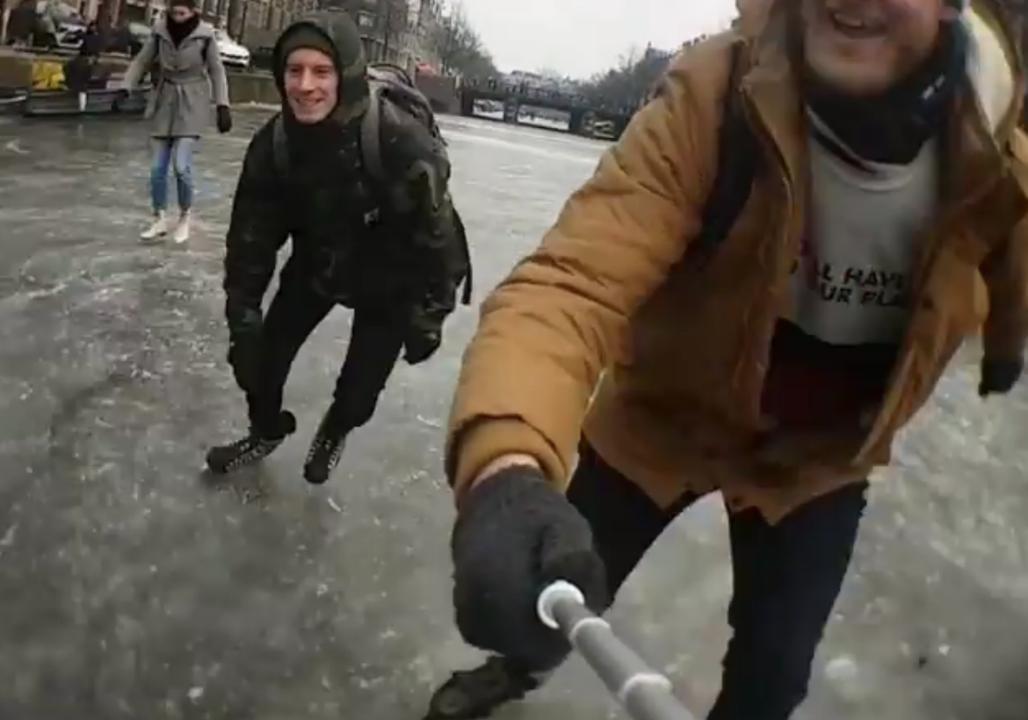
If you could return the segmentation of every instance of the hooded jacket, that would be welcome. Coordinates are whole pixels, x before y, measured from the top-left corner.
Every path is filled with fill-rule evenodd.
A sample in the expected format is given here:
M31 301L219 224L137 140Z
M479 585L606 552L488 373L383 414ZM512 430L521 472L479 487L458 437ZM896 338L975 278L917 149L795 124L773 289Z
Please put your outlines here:
M556 487L566 487L582 432L603 458L666 509L684 494L722 490L732 511L757 507L771 523L815 497L866 477L876 465L887 464L894 436L925 403L961 342L982 328L986 353L993 358L1020 358L1028 331L1028 165L1028 142L1017 126L1021 105L1022 74L1013 39L1004 30L993 0L975 0L965 18L972 42L965 82L954 101L942 160L945 174L937 219L918 238L911 317L880 403L864 421L825 431L775 435L762 415L761 398L776 324L787 312L790 280L807 222L808 128L796 69L787 51L788 3L765 0L742 0L743 17L733 30L687 49L672 64L663 93L636 116L620 141L604 156L593 178L571 197L539 249L523 260L484 303L479 331L467 351L452 410L447 448L447 470L459 495L489 462L510 452L534 455ZM743 43L748 69L740 83L747 118L761 148L764 169L731 232L706 268L684 262L717 170L717 147L733 46Z
M212 105L225 106L230 105L227 79L218 49L214 28L206 22L199 22L196 28L177 45L173 41L165 21L161 20L154 26L154 30L128 68L123 83L126 89L134 89L155 62L159 67L160 77L150 95L146 113L152 124L151 136L160 138L201 137L210 126L213 116Z
M283 275L293 281L312 283L317 291L347 306L409 304L415 324L432 316L425 332L437 331L455 304L456 286L467 266L463 256L455 258L456 216L446 188L450 170L447 163L426 164L419 150L434 142L426 128L416 123L404 123L397 113L383 112L381 120L383 163L396 182L382 188L362 165L360 122L369 105L369 90L360 38L350 18L340 13L319 13L299 21L284 32L275 49L275 75L283 100L283 116L288 137L289 170L281 174L274 159L274 118L258 131L249 146L237 188L227 242L224 283L230 329L251 312L258 310L275 268L278 249L291 237L293 253ZM299 24L321 32L334 50L334 59L340 78L340 104L328 118L317 125L302 125L293 120L285 97L283 40Z

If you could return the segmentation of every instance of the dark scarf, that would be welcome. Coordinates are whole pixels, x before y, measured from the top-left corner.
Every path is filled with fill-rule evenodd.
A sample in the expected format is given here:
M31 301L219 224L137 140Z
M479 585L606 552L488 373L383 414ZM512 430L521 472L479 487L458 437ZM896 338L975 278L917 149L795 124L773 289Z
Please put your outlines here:
M166 26L174 46L179 47L182 41L190 35L198 26L201 20L200 15L196 14L187 21L180 23L176 22L169 16L167 17Z
M804 75L804 94L808 106L842 143L864 160L893 164L908 164L915 159L926 142L943 131L957 91L966 76L967 36L960 22L943 23L938 45L931 56L899 84L878 96L855 98L842 94L808 72Z

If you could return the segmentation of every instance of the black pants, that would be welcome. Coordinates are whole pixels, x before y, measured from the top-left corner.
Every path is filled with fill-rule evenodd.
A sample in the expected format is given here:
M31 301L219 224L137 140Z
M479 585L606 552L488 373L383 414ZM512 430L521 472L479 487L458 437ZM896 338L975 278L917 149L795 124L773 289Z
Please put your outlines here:
M300 348L313 331L335 306L335 302L316 293L307 281L283 272L282 282L268 312L263 328L260 368L260 380L256 390L247 394L250 422L256 430L273 434L282 408L284 387L292 364ZM351 337L346 356L336 384L329 416L333 427L341 434L366 423L372 417L379 397L402 349L406 325L403 311L399 308L360 307L355 310Z
M786 720L806 695L812 660L849 564L865 502L866 483L859 483L814 500L771 527L755 509L729 516L734 590L727 618L734 632L724 659L722 690L709 720ZM660 509L633 484L608 465L588 445L583 445L580 462L567 494L570 501L590 522L599 554L605 559L612 598L658 535L697 497L686 497L667 512Z

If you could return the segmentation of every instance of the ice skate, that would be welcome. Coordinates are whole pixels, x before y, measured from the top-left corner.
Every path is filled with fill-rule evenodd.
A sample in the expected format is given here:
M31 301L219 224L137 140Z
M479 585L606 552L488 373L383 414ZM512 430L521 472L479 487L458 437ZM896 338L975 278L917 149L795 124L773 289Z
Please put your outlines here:
M155 214L152 224L139 235L142 241L152 241L166 235L169 229L169 221L164 211L160 211Z
M207 452L206 463L211 472L220 475L230 473L263 460L278 448L287 436L295 432L296 424L295 419L291 413L283 411L280 417L280 432L273 436L265 436L258 433L252 428L247 436L230 444L212 448Z
M507 659L500 657L492 657L475 670L455 672L450 679L436 691L430 703L430 708L425 720L468 720L487 717L500 706L508 702L521 699L529 692L540 686L541 680L531 674L517 668Z
M173 234L173 239L174 243L179 244L185 243L190 237L191 214L189 210L182 212Z
M304 467L304 478L311 484L320 485L326 483L339 462L342 453L345 448L346 432L337 428L331 420L329 413L321 422L306 459Z

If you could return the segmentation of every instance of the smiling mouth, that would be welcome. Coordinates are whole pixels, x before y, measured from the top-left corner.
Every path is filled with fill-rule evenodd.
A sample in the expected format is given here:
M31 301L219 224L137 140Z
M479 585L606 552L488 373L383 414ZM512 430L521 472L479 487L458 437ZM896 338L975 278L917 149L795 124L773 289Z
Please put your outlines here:
M845 11L828 10L828 18L836 32L850 38L861 39L879 37L885 33L885 26L881 21L865 19Z

